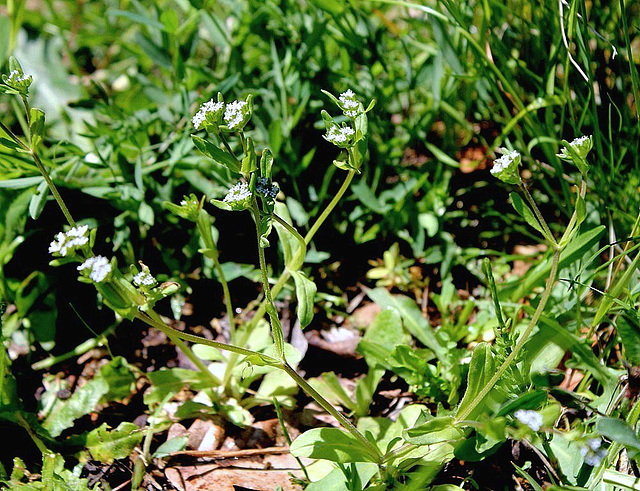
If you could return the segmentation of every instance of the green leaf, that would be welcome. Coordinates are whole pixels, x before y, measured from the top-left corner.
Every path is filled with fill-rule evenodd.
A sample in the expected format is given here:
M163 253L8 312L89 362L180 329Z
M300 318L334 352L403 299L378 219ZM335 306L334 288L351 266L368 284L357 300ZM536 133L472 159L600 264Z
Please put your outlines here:
M409 344L410 338L404 330L402 326L402 319L398 310L392 307L388 307L379 312L368 327L359 345L358 350L363 345L375 343L383 357L385 362L382 366L388 366L388 358L396 346L400 344ZM379 355L371 355L371 352L365 346L363 354L367 362L368 366L373 367L380 362Z
M175 452L181 451L185 449L189 438L188 434L183 436L174 437L166 441L157 448L153 455L154 458L160 458L165 457Z
M307 327L312 321L314 314L314 298L317 291L317 288L314 282L307 278L305 274L299 271L290 271L295 283L297 303L297 315L301 325L301 329Z
M171 9L163 11L159 18L162 23L165 31L171 34L175 32L178 28L180 24L179 18L175 10Z
M211 385L209 380L201 373L193 370L178 368L172 368L168 369L162 369L158 371L146 374L152 385L144 396L144 403L148 405L161 402L170 394L174 394L180 391L184 387L189 387L195 390L207 388Z
M129 456L133 450L142 440L143 436L143 431L136 424L128 422L123 422L115 429L111 430L106 423L91 431L87 436L85 445L94 460L106 463L112 463L116 459L121 459Z
M495 373L496 368L494 358L489 345L483 342L478 344L474 349L469 368L467 383L467 388L464 396L457 409L457 415L467 410L475 399ZM466 416L466 419L474 419L487 401L487 397L482 401L476 405L470 413Z
M271 151L269 148L265 148L262 152L260 163L260 176L269 180L273 179L272 178L272 168L274 159Z
M227 152L219 148L219 147L204 139L195 135L190 135L194 144L201 152L215 161L225 166L234 173L240 173L240 165L236 159Z
M366 376L358 381L356 384L355 394L356 398L356 416L361 417L367 415L377 387L385 372L385 370L371 368Z
M635 315L622 315L617 318L616 327L624 348L625 359L634 366L640 366L640 323Z
M624 446L626 448L630 458L635 458L640 452L640 440L633 429L624 421L622 420L611 418L599 418L596 422L595 429L596 433Z
M360 441L350 434L343 430L335 428L315 428L304 433L297 438L292 444L290 448L291 454L297 457L304 457L316 459L322 459L340 463L359 462L375 462L375 457L370 455L369 451Z
M32 219L36 220L40 215L46 203L47 199L49 195L49 188L45 180L38 185L36 192L32 197L29 206L29 214Z
M401 295L391 295L385 288L378 288L371 290L367 290L367 294L370 298L384 309L391 307L399 312L403 320L404 326L408 331L422 343L433 351L438 359L446 363L448 351L439 341L433 329L416 304L411 298Z
M407 442L417 445L430 445L441 442L458 440L464 436L464 431L454 426L455 420L452 416L436 417L418 426L404 430L403 437Z
M546 235L543 228L531 209L522 199L516 192L512 192L510 195L511 204L516 211L529 225L542 234L545 238L549 239Z
M343 491L354 488L349 488L350 483L357 479L361 485L359 489L364 489L367 484L378 471L378 465L371 463L356 463L349 467L353 472L349 481L343 469L338 467L333 469L332 471L320 480L310 483L305 489L305 491ZM371 489L367 487L366 489Z
M41 109L35 108L30 108L30 123L31 145L32 148L35 148L42 142L44 135L45 113Z
M131 372L123 358L117 357L110 363L102 367L98 375L76 391L70 398L64 401L57 401L44 421L42 426L49 431L50 435L54 437L58 436L66 429L71 427L75 420L93 411L98 403L119 399L130 393L131 386L135 380Z
M246 156L242 159L241 168L241 173L247 175L257 170L257 158L254 145L252 138L248 137L246 141Z
M622 276L609 288L605 297L603 297L596 313L592 325L598 325L603 320L616 300L621 296L629 284L631 279L635 277L636 271L640 263L640 251L627 268Z

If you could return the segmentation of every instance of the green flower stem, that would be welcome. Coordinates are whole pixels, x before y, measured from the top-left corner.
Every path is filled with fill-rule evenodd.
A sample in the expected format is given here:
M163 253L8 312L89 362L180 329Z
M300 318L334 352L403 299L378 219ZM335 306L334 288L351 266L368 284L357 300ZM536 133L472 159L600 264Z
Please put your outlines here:
M215 269L219 280L222 286L227 314L229 321L230 339L233 339L235 332L235 322L234 313L229 286L226 279L219 259L219 255L217 247L211 231L211 225L209 215L205 212L201 210L198 215L196 222L198 230L207 250L211 251L209 257L213 259Z
M552 289L556 281L558 270L558 266L561 249L555 248L552 259L551 270L543 293L539 303L528 325L510 354L507 357L495 373L466 409L455 416L458 422L465 420L486 397L513 362L522 349L538 322L550 297Z
M231 148L226 138L222 132L220 131L218 134L220 138L228 153L234 158L237 163L241 163L240 162L235 155L235 154Z
M153 315L140 311L136 317L153 327L158 329L168 335L169 333L179 339L212 347L221 350L236 353L240 355L258 357L267 364L272 365L279 365L279 360L255 351L230 344L222 343L211 340L195 335L186 333L176 330L157 318L157 314Z
M261 229L260 213L256 197L252 197L252 210L256 225L257 241L260 267L266 304L265 309L271 321L271 329L278 358L285 363L284 342L284 336L281 324L279 320L275 306L273 302L273 298L268 278L264 249L260 243Z
M305 237L305 241L308 245L318 230L341 199L348 188L357 171L354 170L350 170L342 185L334 197L322 213L317 219Z
M48 172L47 172L38 155L32 148L29 152L39 170L46 182L48 187L58 204L69 225L72 227L76 227L76 223L71 215Z
M213 384L218 386L222 384L221 380L212 373L201 359L197 357L193 351L182 340L183 336L180 336L181 332L174 329L162 322L159 317L155 312L152 311L144 316L139 316L137 317L150 325L159 329L174 343L176 347L182 351L185 355ZM153 324L149 322L149 319L153 320ZM195 337L199 339L196 335Z
M356 428L354 424L341 413L315 389L292 367L288 363L284 362L280 368L284 370L297 384L325 410L330 414L350 433L361 442L378 464L383 463L383 457L379 449L372 443Z
M349 171L343 183L335 196L316 221L304 238L305 244L308 245L326 219L335 207L348 188L356 172ZM265 299L258 308L254 316L246 325L244 333L239 339L234 341L237 345L245 346L252 333L256 323L265 316L267 303ZM284 270L271 290L273 297L277 297L288 281L291 276L289 270ZM233 354L228 361L223 378L223 382L226 388L230 380L232 372L238 359L237 355Z
M535 201L529 192L526 186L521 181L519 186L522 191L527 201L531 207L538 221L543 228L547 239L554 247L557 247L557 243L546 221L543 217Z

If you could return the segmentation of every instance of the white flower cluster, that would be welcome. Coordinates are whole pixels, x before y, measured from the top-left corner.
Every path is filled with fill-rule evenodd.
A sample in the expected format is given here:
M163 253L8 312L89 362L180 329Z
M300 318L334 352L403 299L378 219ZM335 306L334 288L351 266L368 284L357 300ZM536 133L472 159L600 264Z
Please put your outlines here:
M150 273L146 271L142 271L133 277L133 281L134 285L138 286L154 286L156 283L156 279Z
M581 454L584 458L584 462L588 465L594 467L599 466L602 461L607 453L606 449L601 448L602 442L600 438L595 438L587 440L586 445L582 446L580 450Z
M521 155L516 151L512 151L504 154L503 156L498 159L494 161L492 169L489 171L494 175L498 174L505 170L511 165L514 160Z
M239 202L251 197L251 192L247 183L243 182L237 182L228 192L223 201L228 203Z
M343 111L344 115L351 118L355 118L358 114L359 103L355 96L355 93L350 89L340 95L339 100L342 106Z
M589 136L584 136L577 138L570 142L571 147L581 146L589 141L591 137Z
M70 252L72 252L88 243L88 225L82 225L84 226L74 227L66 232L60 232L55 236L55 240L50 243L49 250L49 254L58 254L61 256L65 256Z
M78 271L89 270L89 276L94 282L99 283L103 281L108 275L112 269L111 265L108 259L102 256L94 256L84 261L81 265L77 267Z
M245 116L244 111L245 106L247 105L247 101L242 101L236 100L226 105L224 114L223 118L228 128L232 130L235 129L241 125L243 121Z
M339 146L348 142L349 138L355 134L355 131L350 127L340 127L335 125L330 128L325 136L326 140Z
M202 104L198 112L193 116L192 121L194 127L197 131L205 120L208 113L214 113L218 111L221 111L224 105L222 102L218 102L212 99Z
M543 423L543 419L541 415L535 411L531 410L526 410L520 409L516 411L515 410L514 415L516 419L530 428L535 432L539 431Z
M12 85L19 84L25 82L30 81L30 76L27 75L23 73L22 74L17 70L12 70L7 77L6 82L7 84Z

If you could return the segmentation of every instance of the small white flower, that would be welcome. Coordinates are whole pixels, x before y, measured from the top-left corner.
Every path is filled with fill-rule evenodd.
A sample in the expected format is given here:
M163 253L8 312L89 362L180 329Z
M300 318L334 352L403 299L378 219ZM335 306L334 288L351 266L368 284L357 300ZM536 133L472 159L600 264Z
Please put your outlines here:
M354 118L358 115L358 110L360 105L358 100L355 98L355 93L350 89L340 95L339 100L344 113L347 117Z
M513 151L504 154L498 159L494 160L493 166L490 172L495 175L499 173L508 168L511 163L521 155L517 151Z
M602 448L601 447L602 443L601 439L597 438L593 438L586 441L586 445L581 446L580 450L581 454L584 458L584 462L590 466L595 467L599 466L602 461L607 455L607 450Z
M584 144L585 143L590 140L590 136L583 136L573 140L570 144L573 147L579 146Z
M94 256L84 261L81 265L77 267L78 271L89 270L89 276L94 282L99 283L103 281L108 275L112 269L111 265L108 259L102 256Z
M137 286L152 286L156 284L155 278L149 272L143 271L133 276L133 283Z
M514 412L514 415L516 419L530 428L535 432L539 431L543 423L543 419L541 415L535 411L531 410L525 410L521 409Z
M222 102L215 101L212 99L201 105L198 112L193 116L192 121L193 125L197 131L206 119L207 113L214 113L218 111L221 111L224 105Z
M7 78L7 83L11 85L24 82L31 78L27 75L23 73L22 74L17 70L12 70L9 74Z
M349 138L355 134L353 128L346 126L342 127L335 125L330 128L325 136L326 140L339 146L342 144L348 144Z
M228 192L223 201L229 203L237 202L242 201L251 197L251 192L247 183L243 182L239 182L231 188Z
M226 105L224 114L223 118L228 128L232 130L236 128L241 125L244 119L245 115L244 109L248 102L242 101L236 100Z
M70 252L72 252L88 243L88 225L83 225L78 227L74 227L65 232L61 232L56 235L55 240L50 243L49 250L49 254L58 254L61 256L65 256Z

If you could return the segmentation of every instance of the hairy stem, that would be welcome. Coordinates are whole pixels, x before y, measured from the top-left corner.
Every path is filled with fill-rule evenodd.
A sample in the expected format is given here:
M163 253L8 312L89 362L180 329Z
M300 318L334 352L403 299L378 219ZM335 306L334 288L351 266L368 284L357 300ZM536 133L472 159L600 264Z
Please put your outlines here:
M351 421L342 414L300 375L290 365L285 362L281 367L298 385L324 409L330 414L350 433L361 442L378 463L382 463L383 459L382 455L377 447L364 437Z
M305 244L308 245L326 219L342 197L348 188L356 172L350 170L337 193L318 218L304 238ZM267 303L266 298L258 308L253 318L249 321L245 327L244 334L238 339L233 341L244 347L252 333L256 323L265 316ZM284 270L274 285L271 291L273 297L276 297L284 287L291 276L288 270ZM232 371L238 359L237 355L232 354L227 364L223 378L223 382L226 387L230 380Z
M266 304L266 311L269 316L272 334L278 358L282 361L285 362L284 343L284 336L281 324L278 317L269 283L264 250L260 242L261 230L260 213L257 202L254 196L252 199L252 210L256 225L257 241L259 258L259 262Z
M526 186L521 181L520 187L527 201L531 207L538 221L542 227L548 240L550 241L553 246L558 245L546 221L543 217L535 201L528 190Z
M553 253L551 270L543 293L539 303L528 325L516 345L495 373L466 409L455 415L458 422L466 419L486 397L513 362L522 349L538 322L550 297L552 289L555 283L558 271L558 265L561 250L557 247Z

